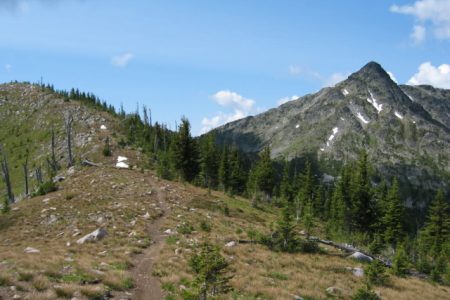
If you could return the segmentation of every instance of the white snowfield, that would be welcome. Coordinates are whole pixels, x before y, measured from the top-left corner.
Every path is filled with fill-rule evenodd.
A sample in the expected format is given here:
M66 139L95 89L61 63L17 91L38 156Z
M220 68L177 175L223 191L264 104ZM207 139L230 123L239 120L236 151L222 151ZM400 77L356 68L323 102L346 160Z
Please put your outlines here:
M369 120L366 120L359 111L357 115L357 116L363 123L368 124L369 122Z
M346 96L349 94L348 90L344 88L342 91L342 93L345 97Z
M395 111L394 113L397 118L402 119L403 119L403 117L399 112Z
M375 99L371 91L369 89L370 98L367 98L367 101L373 105L373 106L377 111L379 114L382 110L382 108L383 104L379 104L377 101L377 99Z
M331 141L333 140L335 136L338 132L339 128L338 130L338 127L334 127L332 131L333 132L328 139L327 144L327 146L329 146Z
M129 160L128 159L127 157L122 156L118 156L116 166L116 168L120 168L127 169L129 168L129 166L125 161Z

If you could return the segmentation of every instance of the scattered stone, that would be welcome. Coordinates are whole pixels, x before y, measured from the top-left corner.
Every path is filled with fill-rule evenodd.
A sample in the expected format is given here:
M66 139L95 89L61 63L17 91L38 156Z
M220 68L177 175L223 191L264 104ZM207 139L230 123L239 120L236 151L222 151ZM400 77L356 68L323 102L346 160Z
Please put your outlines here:
M36 249L37 248L28 247L24 249L24 252L27 253L40 253L40 250Z
M102 239L107 235L107 231L105 229L101 228L98 229L90 233L83 237L78 240L77 241L78 244L83 244L86 242L93 242L98 241Z
M75 172L75 167L71 166L73 167L71 167L67 170L67 174L69 175L73 175Z
M149 219L150 217L150 215L147 211L146 214L142 217L145 219Z
M100 127L101 130L107 130L107 127L106 126L102 124Z
M44 204L48 204L48 203L50 200L50 198L46 198L42 200Z
M296 300L304 300L304 298L300 296L296 295L295 294L293 299Z
M360 252L356 252L354 253L347 258L349 258L357 260L363 262L370 262L374 259L373 258Z
M56 176L53 178L53 182L56 183L60 182L65 180L65 177L63 176Z
M21 296L17 294L16 293L13 297L13 299L17 300L21 299Z
M333 295L342 295L343 291L343 290L337 287L332 286L332 287L327 288L326 291L328 294Z
M163 232L170 235L176 233L170 229L168 229Z
M350 272L355 276L359 277L363 277L364 275L364 270L362 268L356 267L357 268L350 267L346 267L346 270Z
M229 247L230 248L236 246L237 243L235 241L231 241L227 243L226 242L225 247Z
M177 255L181 255L182 251L182 249L178 248L175 249L175 254Z

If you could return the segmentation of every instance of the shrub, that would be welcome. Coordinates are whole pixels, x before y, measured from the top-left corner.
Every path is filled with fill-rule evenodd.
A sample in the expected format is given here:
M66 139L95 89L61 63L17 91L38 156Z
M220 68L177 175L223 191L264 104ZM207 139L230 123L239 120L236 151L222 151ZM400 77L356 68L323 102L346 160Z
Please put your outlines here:
M200 224L200 228L204 231L206 232L210 232L212 227L210 223L208 221L204 220L202 220Z
M57 190L57 185L51 180L48 181L42 184L38 187L37 191L33 193L33 196L41 196Z
M367 283L370 285L383 285L387 284L388 280L389 279L384 266L381 262L377 260L373 260L370 264L366 269L365 271Z
M359 288L353 296L352 294L351 300L381 300L381 299L376 293L371 290L367 288Z
M179 233L184 234L188 234L192 233L192 232L194 229L192 225L186 222L184 223L180 226L179 226L177 230L178 230Z
M407 275L408 271L408 264L409 264L407 255L403 246L399 246L397 249L396 254L394 258L392 269L393 274L397 276L403 277L403 276Z

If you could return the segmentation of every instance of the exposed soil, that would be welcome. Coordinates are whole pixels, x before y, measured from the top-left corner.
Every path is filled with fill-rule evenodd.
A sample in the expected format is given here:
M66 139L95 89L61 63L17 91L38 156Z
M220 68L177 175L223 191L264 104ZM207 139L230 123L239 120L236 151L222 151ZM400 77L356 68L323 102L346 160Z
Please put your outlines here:
M166 193L160 189L158 189L157 196L163 212L161 216L148 225L147 232L153 243L140 255L136 257L135 267L132 272L132 276L136 287L134 288L132 299L139 300L159 300L164 298L164 293L161 287L159 280L152 275L153 266L164 245L165 236L162 232L162 225L167 217L169 207L166 202ZM152 185L157 186L157 184L152 183Z

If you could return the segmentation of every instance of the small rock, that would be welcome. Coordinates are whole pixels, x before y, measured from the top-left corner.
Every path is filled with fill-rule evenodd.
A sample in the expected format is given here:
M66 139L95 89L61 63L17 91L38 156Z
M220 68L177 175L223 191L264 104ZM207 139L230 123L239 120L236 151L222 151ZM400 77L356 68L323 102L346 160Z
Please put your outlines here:
M16 294L13 296L13 299L17 300L21 299L21 296Z
M146 214L142 217L145 219L149 219L150 217L150 215L147 211Z
M176 255L180 255L182 253L182 249L178 248L176 250L175 248L175 253Z
M102 124L100 127L101 130L107 130L107 127L106 126Z
M168 229L163 232L170 235L175 233L173 232L175 231L170 230L172 229Z
M236 246L236 242L235 241L232 241L228 242L226 245L225 243L225 247L231 247L229 248Z
M24 252L27 253L40 253L40 250L36 249L37 248L28 247L24 249Z
M48 204L48 203L50 200L50 198L46 198L42 200L44 204Z
M337 287L332 286L332 287L327 288L326 291L328 294L335 295L341 295L343 293L342 289L341 289Z
M300 296L296 295L295 294L293 299L296 300L304 300L304 298Z
M98 241L102 239L107 235L107 231L105 229L101 228L98 229L90 233L83 237L78 240L77 241L78 244L83 244L86 242L93 242Z

